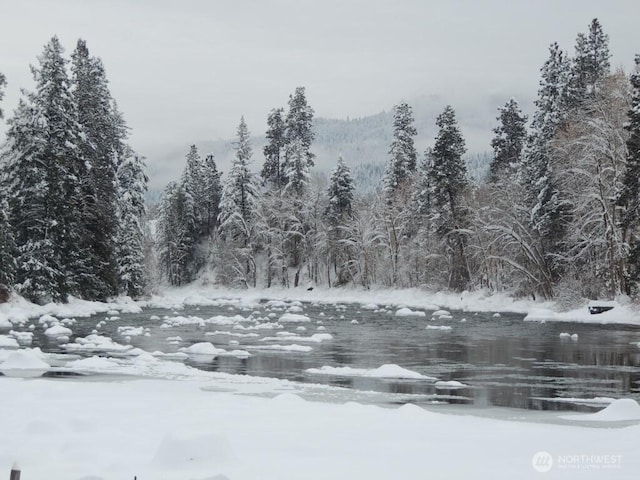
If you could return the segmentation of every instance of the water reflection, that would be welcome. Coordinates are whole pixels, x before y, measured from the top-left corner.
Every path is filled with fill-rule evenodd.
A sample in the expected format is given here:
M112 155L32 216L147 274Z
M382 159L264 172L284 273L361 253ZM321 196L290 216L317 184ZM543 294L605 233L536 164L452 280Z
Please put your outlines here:
M495 319L491 314L452 311L452 319L430 319L430 312L424 317L395 317L392 312L362 311L359 305L306 305L302 308L311 321L300 324L285 324L285 330L307 337L315 333L320 321L334 339L318 343L300 343L293 339L278 338L275 330L250 330L258 337L238 336L249 331L234 329L232 325L187 325L160 329L163 317L177 315L168 310L152 309L133 315L122 314L118 320L110 320L100 326L99 332L121 343L127 342L118 332L118 326L134 325L148 328L150 334L130 337L131 344L150 352L158 350L169 354L197 342L212 342L217 348L250 350L250 358L223 356L203 358L191 357L184 362L200 369L231 373L275 377L304 382L322 383L359 390L413 395L413 401L463 403L479 406L502 406L533 409L558 409L591 410L593 406L554 401L559 398L617 397L625 396L640 399L638 388L640 380L640 328L629 326L523 322L523 315L507 314ZM307 373L306 369L327 366L346 366L362 369L374 369L384 364L396 364L424 375L444 380L457 380L469 386L461 389L436 389L433 380L386 380L373 378L318 375ZM227 306L184 308L179 315L207 318L217 315L262 315L265 322L269 313L275 313L276 320L284 311L263 305L247 310ZM65 353L59 342L45 336L37 328L32 344L50 352ZM76 337L89 335L106 316L78 320L72 328ZM313 351L304 353L259 349L266 345L289 345L293 343L312 345ZM577 342L559 336L564 332L579 334ZM448 330L425 329L427 325L452 327ZM180 336L182 342L170 343L165 339ZM307 331L296 331L303 324ZM359 324L351 324L351 319L357 319ZM265 337L277 337L273 340L265 341Z

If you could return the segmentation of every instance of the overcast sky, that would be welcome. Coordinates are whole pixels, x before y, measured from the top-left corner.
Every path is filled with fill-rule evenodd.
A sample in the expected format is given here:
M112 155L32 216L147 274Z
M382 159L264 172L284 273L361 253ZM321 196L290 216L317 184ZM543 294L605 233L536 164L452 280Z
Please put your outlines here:
M610 37L613 67L632 68L634 54L640 53L639 0L517 0L487 1L365 0L315 1L289 0L200 0L0 0L0 69L9 81L3 107L8 118L17 104L20 87L31 89L33 85L28 64L34 64L44 45L55 33L70 55L78 38L85 39L92 54L103 59L112 91L132 131L132 145L151 161L168 144L232 138L242 114L255 134L264 133L268 111L285 103L297 85L307 86L307 98L318 116L340 118L363 116L389 109L400 100L440 94L460 112L473 108L481 98L512 96L529 103L536 93L540 67L547 57L549 43L556 41L572 55L576 33L586 31L592 18L597 17Z

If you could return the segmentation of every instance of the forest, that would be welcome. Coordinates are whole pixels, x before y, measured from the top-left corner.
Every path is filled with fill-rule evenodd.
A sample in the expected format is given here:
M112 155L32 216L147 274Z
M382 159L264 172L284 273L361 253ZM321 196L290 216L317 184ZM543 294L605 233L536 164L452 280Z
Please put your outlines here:
M179 286L198 281L242 288L314 286L405 287L457 291L480 289L539 299L553 299L570 304L589 298L637 297L640 271L640 55L635 58L636 69L629 74L611 69L608 38L596 18L585 33L578 33L572 57L553 42L541 71L535 111L529 120L514 98L499 107L490 147L493 151L487 179L471 182L465 161L465 140L453 107L447 105L436 120L437 133L429 149L418 153L413 141L417 134L411 105L403 101L393 108L393 135L382 180L377 190L357 188L350 168L341 156L327 180L314 171L314 109L307 103L305 87L297 87L286 104L268 112L266 139L261 155L254 155L249 127L240 117L231 169L222 175L212 154L201 155L195 145L187 152L182 177L166 186L157 208L145 208L146 179L143 159L127 145L128 129L109 90L101 60L90 55L82 39L68 61L54 36L33 68L35 91L25 93L12 118L0 156L0 282L33 301L64 300L69 295L100 300L120 293L138 297L163 284Z

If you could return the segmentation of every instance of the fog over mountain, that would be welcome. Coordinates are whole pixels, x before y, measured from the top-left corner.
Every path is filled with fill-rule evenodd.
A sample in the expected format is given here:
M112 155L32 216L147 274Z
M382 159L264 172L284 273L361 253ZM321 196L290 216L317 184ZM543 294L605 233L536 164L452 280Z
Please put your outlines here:
M392 137L393 114L391 106L377 113L360 118L332 119L319 117L314 120L315 138L312 149L316 156L315 172L326 173L333 168L340 154L352 168L358 191L369 192L381 176L388 158L388 152ZM160 145L151 152L146 152L151 191L162 190L167 182L178 179L185 164L185 157L191 144L196 144L202 156L212 152L220 169L224 172L228 170L234 155L233 142L233 138L213 140L203 139L187 139L183 142ZM478 177L486 165L485 158L491 150L490 143L492 131L496 124L497 108L508 100L508 96L494 95L475 103L468 102L459 110L454 104L467 145L467 158L471 177ZM432 145L437 131L435 120L447 103L442 96L430 95L409 100L415 114L415 124L418 134L415 140L418 152L423 155L425 150ZM259 172L264 160L262 150L265 144L264 132L256 131L249 125L252 135L254 171ZM531 99L518 99L526 113L533 109Z

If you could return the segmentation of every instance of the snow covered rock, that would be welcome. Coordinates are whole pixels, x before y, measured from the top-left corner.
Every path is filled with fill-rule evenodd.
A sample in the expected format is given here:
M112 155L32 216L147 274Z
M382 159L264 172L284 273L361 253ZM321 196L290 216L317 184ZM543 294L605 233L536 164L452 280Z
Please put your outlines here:
M386 364L374 369L368 371L363 375L367 377L386 378L415 379L423 379L428 378L417 372L403 368L395 364Z
M20 377L24 378L40 376L50 368L49 364L43 361L39 352L35 350L18 350L11 353L0 365L0 372L9 377Z
M414 316L425 317L426 313L422 311L414 311L406 307L398 309L395 313L395 316L402 317L410 316Z
M309 317L301 314L291 313L284 313L279 319L280 322L307 322L311 321Z
M180 351L186 353L190 355L215 356L225 352L225 349L219 349L209 342L200 342L184 348L181 348Z
M438 389L455 389L468 387L469 386L465 384L458 381L452 381L454 380L450 381L437 381L435 384L435 388Z
M4 335L0 335L0 348L19 348L19 344L17 340L15 338L8 336Z
M44 333L46 336L53 337L69 337L74 332L70 329L61 325L55 325L47 329Z
M80 359L68 362L65 366L72 369L80 371L99 371L112 369L118 367L118 364L111 360L103 357L96 356L92 356L92 357Z

